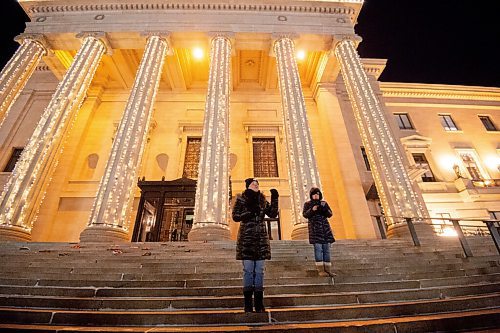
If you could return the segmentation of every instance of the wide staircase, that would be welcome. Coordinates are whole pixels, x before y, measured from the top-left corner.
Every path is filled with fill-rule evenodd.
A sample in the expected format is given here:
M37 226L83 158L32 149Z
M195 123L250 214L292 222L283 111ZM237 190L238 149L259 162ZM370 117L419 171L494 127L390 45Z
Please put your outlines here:
M235 242L224 242L93 244L43 243L0 243L1 268L0 277L0 332L244 332L253 330L261 332L378 332L491 331L500 328L500 258L490 238L469 239L474 256L465 258L457 240L424 240L419 248L405 240L360 240L338 241L332 247L334 278L319 277L315 270L312 247L304 241L272 241L272 260L266 263L265 284L265 313L243 313L242 308L241 263L235 260Z

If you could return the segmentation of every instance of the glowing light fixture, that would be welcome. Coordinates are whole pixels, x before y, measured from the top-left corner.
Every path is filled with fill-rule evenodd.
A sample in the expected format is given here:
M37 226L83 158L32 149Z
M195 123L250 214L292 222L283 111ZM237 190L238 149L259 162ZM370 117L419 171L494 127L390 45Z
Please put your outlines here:
M304 60L306 56L306 52L303 50L299 50L296 52L296 56L297 60Z
M192 53L194 58L199 60L203 59L204 55L204 52L202 48L198 47L197 47L193 49Z
M451 227L446 227L442 229L442 233L438 234L439 236L448 237L457 237L457 234L455 230Z

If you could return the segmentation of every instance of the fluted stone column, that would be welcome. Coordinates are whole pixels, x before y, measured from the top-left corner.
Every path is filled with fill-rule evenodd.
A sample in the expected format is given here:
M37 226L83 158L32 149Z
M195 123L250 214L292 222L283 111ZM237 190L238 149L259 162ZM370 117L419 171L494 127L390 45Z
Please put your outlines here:
M309 199L309 192L311 187L321 187L321 183L313 146L300 79L298 68L295 58L295 49L293 40L288 37L283 37L274 42L274 51L277 61L280 91L282 99L282 107L287 146L287 156L292 205L292 218L293 224L292 239L304 239L308 237L307 221L302 215L303 204Z
M106 49L105 45L94 33L90 35L83 35L83 43L72 64L58 86L49 104L44 111L15 168L8 179L0 198L0 240L30 240L33 221L27 218L31 209L34 190L33 186L47 169L52 163L53 158L58 158L58 152L54 152L60 141L63 133L67 127L73 115L79 108Z
M80 240L97 242L104 241L116 241L128 239L128 217L132 207L137 171L141 161L156 95L160 81L164 60L169 47L167 40L159 35L153 35L148 37L143 56L123 115L118 128L112 147L110 156L105 169L91 213L88 226L80 235Z
M0 128L10 109L20 94L29 79L35 70L42 57L47 54L47 44L42 34L22 34L15 38L21 45L10 60L3 69L0 74Z
M188 236L190 240L221 240L230 238L230 232L228 226L229 184L229 113L231 50L231 42L228 37L220 35L214 37L211 42L210 61L210 70L205 108L205 112L201 146L201 152L198 173L198 177L195 201L194 222L193 227Z
M347 38L342 40L336 45L334 52L340 63L342 75L350 98L358 128L369 159L375 183L381 202L389 223L389 234L398 223L404 221L399 217L413 217L418 221L429 216L421 194L413 187L405 167L403 158L400 154L395 137L392 133L385 117L381 104L374 93L367 76L363 68L353 40ZM401 230L407 230L406 226L402 225Z

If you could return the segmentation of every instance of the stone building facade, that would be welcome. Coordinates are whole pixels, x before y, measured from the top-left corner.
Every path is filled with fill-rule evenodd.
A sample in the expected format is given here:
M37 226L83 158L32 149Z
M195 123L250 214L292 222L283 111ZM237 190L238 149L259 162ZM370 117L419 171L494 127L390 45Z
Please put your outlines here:
M423 231L428 229L431 218L486 219L500 217L500 155L500 88L391 83L377 81L385 66L385 60L361 59L355 50L361 39L353 32L363 0L311 1L203 1L19 0L31 20L18 39L20 47L0 75L0 158L2 193L0 197L0 239L44 241L191 240L235 239L238 226L229 219L232 197L244 189L244 179L251 176L259 178L263 192L276 187L280 193L279 239L299 239L307 237L306 223L300 212L311 186L320 186L334 211L331 223L338 238L363 239L381 237L373 215L385 213L389 234L398 236L403 218L411 217Z

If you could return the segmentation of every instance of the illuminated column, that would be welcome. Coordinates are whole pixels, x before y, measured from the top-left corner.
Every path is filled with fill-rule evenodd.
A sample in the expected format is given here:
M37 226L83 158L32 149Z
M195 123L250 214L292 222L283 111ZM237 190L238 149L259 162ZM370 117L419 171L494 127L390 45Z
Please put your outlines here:
M42 34L22 34L15 38L21 45L13 56L4 68L0 74L0 125L7 116L9 110L16 100L29 79L35 70L42 57L47 54L47 44Z
M60 152L54 152L54 148L59 145L62 135L80 106L106 48L104 42L96 37L97 33L91 33L91 35L81 35L84 39L82 45L69 69L58 86L49 104L44 111L15 168L7 181L0 198L0 240L29 240L33 222L27 219L32 202L34 189L33 185L52 163L51 159Z
M282 107L286 136L289 177L292 205L292 218L293 224L292 239L306 239L308 234L307 220L302 217L303 204L309 199L309 192L311 187L321 187L321 183L313 146L299 74L295 56L294 42L288 37L283 37L274 42L274 51L277 61L280 91L282 99Z
M429 216L420 193L414 189L405 167L403 158L400 154L396 141L387 122L381 105L373 91L367 76L364 71L358 54L355 48L355 41L348 39L344 39L337 44L334 50L336 56L340 62L342 75L350 98L358 128L371 165L372 173L381 202L389 223L389 233L396 227L395 223L403 222L399 217L412 217L418 220Z
M167 40L157 35L152 35L148 37L143 56L123 115L121 120L112 146L111 153L104 172L91 213L88 226L80 235L80 241L112 241L128 239L128 219L132 206L136 184L137 170L140 164L156 95L160 81L164 60L169 47Z
M226 36L218 35L211 40L210 69L204 119L195 203L194 222L193 227L188 236L190 240L221 240L231 238L228 226L229 184L229 111L231 51L231 41Z

